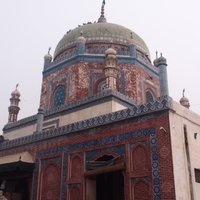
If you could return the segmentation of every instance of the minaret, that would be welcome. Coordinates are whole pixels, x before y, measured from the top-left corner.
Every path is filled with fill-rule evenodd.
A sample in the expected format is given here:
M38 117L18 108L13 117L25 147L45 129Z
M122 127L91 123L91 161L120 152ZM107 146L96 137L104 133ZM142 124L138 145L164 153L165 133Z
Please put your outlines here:
M18 105L19 105L20 98L20 94L17 88L18 88L18 84L17 83L16 88L11 94L10 103L10 105L8 109L9 113L8 123L16 122L17 121L17 117L20 109Z
M38 109L37 119L36 132L42 132L44 117L44 110L41 108Z
M168 85L167 70L167 62L166 58L164 58L162 54L161 54L159 58L156 58L155 62L154 60L154 64L157 68L158 66L159 71L160 83L160 96L170 95L169 94L168 89Z
M83 32L81 32L79 37L77 38L76 45L76 53L77 55L82 54L86 53L85 52L85 46L86 40L83 36Z
M183 89L182 96L182 97L179 102L180 102L181 105L189 109L190 105L188 97L187 99L184 94L185 94L185 89Z
M117 90L117 84L116 86L118 74L117 63L117 55L116 57L117 52L114 49L110 48L106 50L105 53L106 58L105 59L105 65L104 72L106 79L106 84L105 89L108 90Z
M105 0L103 0L101 10L101 14L99 20L98 18L98 23L103 23L107 22L107 21L104 15L104 14Z
M133 38L133 32L130 32L129 46L129 53L131 57L136 58L136 49Z
M45 70L48 66L49 67L50 64L52 60L52 57L50 53L51 47L48 49L48 53L44 56L44 68Z

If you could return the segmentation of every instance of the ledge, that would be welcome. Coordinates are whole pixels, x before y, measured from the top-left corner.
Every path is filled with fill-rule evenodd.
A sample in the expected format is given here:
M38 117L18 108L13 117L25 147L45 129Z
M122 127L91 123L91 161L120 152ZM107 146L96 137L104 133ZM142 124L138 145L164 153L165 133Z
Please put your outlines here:
M71 112L75 109L77 109L81 107L87 107L91 105L92 104L96 104L100 102L98 101L106 101L106 98L113 98L127 105L128 105L128 107L132 106L136 104L133 100L122 94L116 91L115 91L107 90L109 91L104 91L96 94L96 95L89 97L86 98L82 100L69 103L65 105L63 105L57 108L54 108L48 111L46 111L44 115L45 119L50 117L54 115L57 115L61 113ZM13 123L10 123L4 126L3 130L4 134L5 134L11 130L13 130L19 127L25 126L27 125L36 123L37 119L37 114L32 116L31 116L17 121Z
M90 54L84 53L86 54L81 54L75 55L69 58L67 57L55 62L55 61L50 64L50 66L43 70L43 76L47 76L52 73L56 71L61 68L69 66L76 63L83 62L96 62L103 63L105 58L105 54ZM156 75L158 75L158 69L150 63L148 64L137 58L131 56L123 55L118 55L117 57L119 65L120 64L135 64L136 62L138 63L144 68L148 70L152 73Z
M10 149L11 148L15 148L19 146L30 144L35 142L42 141L48 139L50 139L71 133L84 130L95 127L113 123L116 122L135 117L141 116L146 114L164 110L171 109L172 104L172 100L169 96L164 96L159 98L155 101L154 102L142 105L135 106L135 105L131 108L111 113L93 118L71 124L51 130L33 134L34 135L27 136L20 138L15 139L10 141L6 141L0 144L0 150Z

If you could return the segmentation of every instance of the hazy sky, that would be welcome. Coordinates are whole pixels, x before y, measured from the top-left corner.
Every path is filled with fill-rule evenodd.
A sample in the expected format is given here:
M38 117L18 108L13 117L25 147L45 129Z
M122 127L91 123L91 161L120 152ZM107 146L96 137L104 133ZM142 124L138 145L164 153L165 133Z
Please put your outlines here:
M100 15L100 9L102 0L40 0L0 0L0 67L1 71L0 76L0 129L7 123L9 100L11 92L15 89L15 85L19 82L19 89L21 96L19 119L36 114L39 104L41 86L43 63L43 58L50 45L52 48L52 55L58 42L67 31L74 28L83 23L97 21ZM200 113L200 32L200 0L194 0L106 0L106 5L105 9L107 21L125 26L135 32L143 38L150 50L152 61L155 57L155 51L162 52L167 59L168 65L168 77L170 96L178 102L182 95L182 88L187 89L185 94L190 100L191 110Z

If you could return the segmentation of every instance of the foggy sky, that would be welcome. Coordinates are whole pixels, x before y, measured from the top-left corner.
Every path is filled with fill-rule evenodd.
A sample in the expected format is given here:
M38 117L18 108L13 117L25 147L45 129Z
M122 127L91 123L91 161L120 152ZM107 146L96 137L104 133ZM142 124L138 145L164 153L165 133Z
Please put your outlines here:
M0 129L7 123L9 100L11 92L15 89L15 85L19 82L19 90L21 94L20 111L18 119L24 118L37 113L39 103L42 77L43 61L43 57L47 52L49 47L52 47L52 55L58 42L69 29L75 28L80 24L97 21L100 15L100 11L102 0L75 0L71 1L67 0L20 0L16 1L12 0L0 0L0 67L1 71L0 76ZM131 29L143 38L150 50L152 62L155 58L155 51L162 52L163 56L167 58L168 67L168 79L170 96L177 101L181 98L183 88L186 89L185 96L189 98L191 106L191 110L200 113L200 80L199 76L200 60L200 11L200 0L150 0L106 0L105 14L108 22L119 24Z

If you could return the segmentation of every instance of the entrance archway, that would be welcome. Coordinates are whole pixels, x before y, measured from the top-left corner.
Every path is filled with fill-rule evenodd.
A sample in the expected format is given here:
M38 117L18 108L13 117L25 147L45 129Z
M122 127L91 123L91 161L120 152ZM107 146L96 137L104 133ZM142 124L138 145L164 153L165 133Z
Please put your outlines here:
M125 168L124 163L124 159L120 157L113 158L115 157L108 155L104 155L96 160L96 161L89 162L87 168L89 170L86 174L86 200L124 200L124 177L123 173Z

